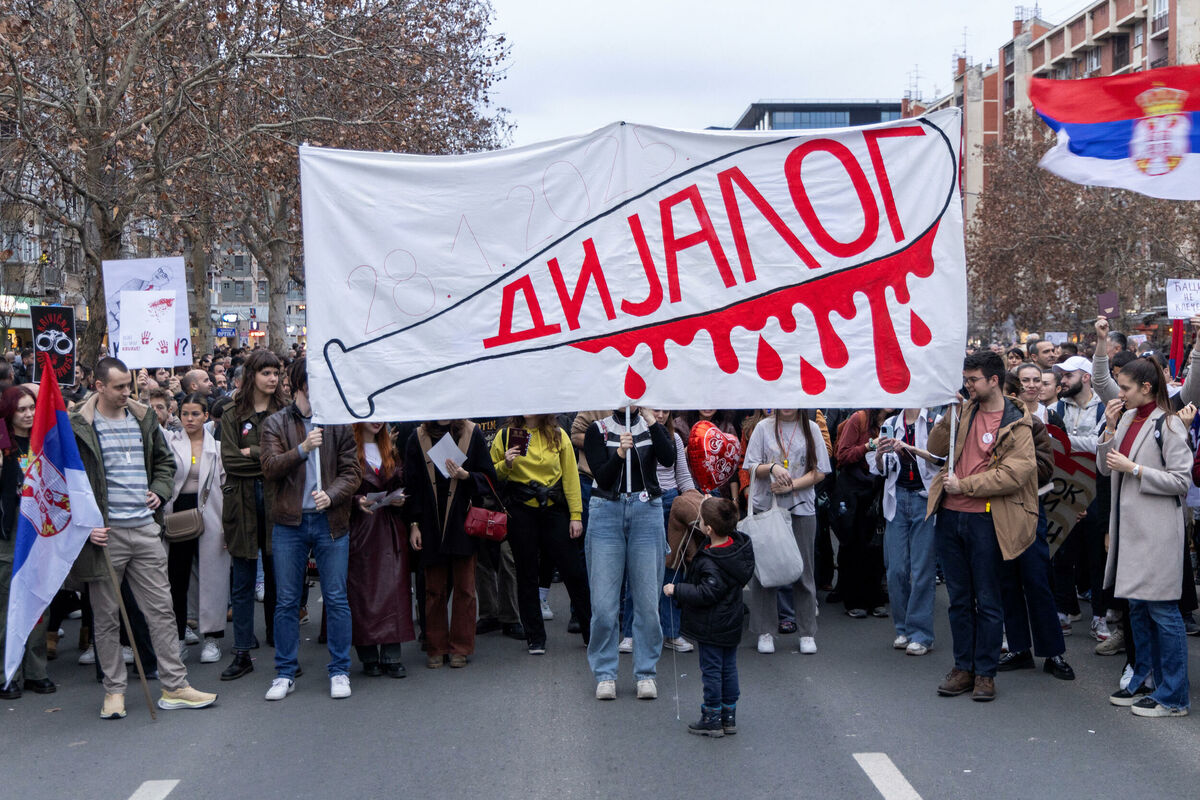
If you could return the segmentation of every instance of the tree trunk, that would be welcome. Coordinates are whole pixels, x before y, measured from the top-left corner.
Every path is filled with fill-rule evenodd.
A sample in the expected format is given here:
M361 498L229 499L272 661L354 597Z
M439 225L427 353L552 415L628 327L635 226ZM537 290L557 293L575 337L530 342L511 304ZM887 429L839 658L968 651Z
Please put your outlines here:
M93 271L87 294L88 324L76 347L83 364L92 365L109 352L104 349L103 340L107 331L107 310L101 262L119 258L122 244L122 219L114 219L102 207L98 206L93 209L93 219L98 232L100 248L98 252L90 247L87 251L87 261Z
M197 330L192 342L193 357L197 357L209 351L213 341L213 327L211 313L210 285L208 276L211 259L211 224L204 223L190 228L185 239L184 254L186 262L192 269L192 290L194 301L190 307L191 327Z
M290 270L290 248L286 242L274 240L269 247L271 255L268 272L269 314L267 337L269 349L282 357L288 346L286 331L286 304Z

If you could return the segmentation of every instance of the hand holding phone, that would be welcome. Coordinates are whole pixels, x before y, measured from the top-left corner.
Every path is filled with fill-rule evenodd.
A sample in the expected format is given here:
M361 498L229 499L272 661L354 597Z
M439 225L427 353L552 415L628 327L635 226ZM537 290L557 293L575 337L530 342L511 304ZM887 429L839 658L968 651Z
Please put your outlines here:
M508 435L508 449L519 448L519 455L524 456L528 454L530 435L529 431L523 428L510 428Z

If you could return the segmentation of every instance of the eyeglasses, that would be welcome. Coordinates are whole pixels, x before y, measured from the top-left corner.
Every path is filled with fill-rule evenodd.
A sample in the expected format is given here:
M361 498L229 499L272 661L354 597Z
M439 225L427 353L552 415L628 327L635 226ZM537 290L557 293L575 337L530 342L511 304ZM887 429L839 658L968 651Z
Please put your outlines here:
M982 376L976 376L972 377L964 377L963 382L964 385L973 385L978 382L986 379Z

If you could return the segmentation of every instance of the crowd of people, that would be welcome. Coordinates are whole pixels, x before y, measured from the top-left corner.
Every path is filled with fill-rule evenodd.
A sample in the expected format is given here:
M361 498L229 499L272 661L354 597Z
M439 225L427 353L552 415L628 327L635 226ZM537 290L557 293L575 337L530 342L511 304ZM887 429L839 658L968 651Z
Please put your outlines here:
M1200 634L1190 538L1200 498L1195 403L1200 397L1196 350L1181 384L1153 354L1140 356L1101 317L1095 347L1031 340L1020 346L967 349L959 401L935 408L702 410L614 409L469 420L313 425L305 353L220 349L186 368L131 371L115 357L77 368L75 385L63 388L82 460L107 526L93 530L64 586L28 640L22 668L0 698L55 691L46 662L64 656L60 625L69 614L82 615L78 659L104 683L103 718L123 718L128 663L161 682L161 709L205 708L217 695L191 687L185 663L198 646L200 663L226 662L220 681L239 680L256 670L249 653L264 644L275 652L266 700L281 701L297 688L300 626L309 623L308 595L315 569L321 592L320 640L328 645L330 697L350 697L350 676L405 678L404 645L418 640L427 669L468 667L479 636L501 631L539 658L548 651L547 623L562 614L585 646L599 701L617 698L621 655L630 653L636 698L657 698L657 666L664 649L698 653L704 688L698 735L736 733L737 655L747 621L756 653L767 655L792 636L800 654L818 653L818 610L840 604L851 619L891 618L885 643L913 657L935 650L935 586L947 586L953 666L936 693L994 700L996 673L1041 666L1056 679L1072 680L1064 643L1087 607L1097 656L1126 655L1113 702L1143 716L1179 716L1189 711L1186 635ZM6 608L18 509L36 397L24 353L0 361L0 411L11 437L0 468L0 610ZM1072 449L1096 455L1095 498L1065 537L1051 544L1043 500L1054 477L1049 425L1065 431ZM769 587L758 579L753 540L737 529L747 513L776 505L785 509L804 567L793 583ZM745 459L729 483L703 494L685 458L690 435L701 422L740 438ZM480 513L508 522L504 540L478 535ZM126 636L105 556L114 566L134 636ZM567 588L570 610L550 608L549 588L558 579Z

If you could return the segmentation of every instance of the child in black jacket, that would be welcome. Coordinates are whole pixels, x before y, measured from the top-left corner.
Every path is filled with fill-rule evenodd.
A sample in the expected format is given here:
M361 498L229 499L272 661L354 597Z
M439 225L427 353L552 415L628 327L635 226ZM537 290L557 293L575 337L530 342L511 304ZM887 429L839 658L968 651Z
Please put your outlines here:
M709 539L709 544L695 555L686 583L664 585L664 592L682 608L681 632L697 642L703 687L702 717L698 722L689 725L689 733L714 737L736 733L736 703L739 697L736 652L742 636L744 610L742 590L754 573L754 556L750 540L736 529L738 518L737 508L730 500L708 496L700 506L700 529Z

